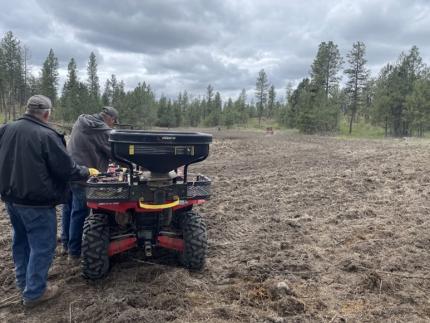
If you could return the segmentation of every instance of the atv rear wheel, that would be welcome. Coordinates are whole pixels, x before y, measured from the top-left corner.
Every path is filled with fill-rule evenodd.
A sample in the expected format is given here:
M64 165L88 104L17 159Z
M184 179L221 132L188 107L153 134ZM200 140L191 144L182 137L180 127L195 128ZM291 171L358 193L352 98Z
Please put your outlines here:
M94 214L90 214L85 221L83 230L82 253L82 272L84 277L93 280L103 278L107 273L109 269L109 263L108 248L110 240L109 234L108 215L104 214L96 213Z
M207 254L207 238L206 225L200 215L193 211L189 211L178 214L178 223L183 235L184 244L184 248L183 252L179 254L179 261L186 268L194 270L200 270L204 266Z

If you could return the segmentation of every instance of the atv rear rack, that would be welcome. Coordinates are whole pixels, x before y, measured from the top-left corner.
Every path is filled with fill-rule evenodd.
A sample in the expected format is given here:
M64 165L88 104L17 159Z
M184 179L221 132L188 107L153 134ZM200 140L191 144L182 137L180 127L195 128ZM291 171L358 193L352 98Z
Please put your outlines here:
M153 195L151 188L146 185L131 185L126 182L87 182L87 192L86 194L88 202L105 202L107 203L129 201L140 201L143 197L146 202L151 202L151 198ZM198 174L188 174L188 181L182 184L180 180L169 186L162 188L165 190L172 196L177 196L181 200L209 199L211 194L211 180L206 176Z

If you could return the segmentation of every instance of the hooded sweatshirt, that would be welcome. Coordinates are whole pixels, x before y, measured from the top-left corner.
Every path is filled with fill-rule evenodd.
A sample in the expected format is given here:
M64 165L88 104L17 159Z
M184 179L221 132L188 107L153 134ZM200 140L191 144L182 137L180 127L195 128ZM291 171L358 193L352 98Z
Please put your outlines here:
M89 115L83 114L78 117L78 118L73 127L67 149L73 160L80 165L84 165L89 168L95 168L104 173L107 170L111 153L110 144L108 140L111 129L103 120L100 114Z

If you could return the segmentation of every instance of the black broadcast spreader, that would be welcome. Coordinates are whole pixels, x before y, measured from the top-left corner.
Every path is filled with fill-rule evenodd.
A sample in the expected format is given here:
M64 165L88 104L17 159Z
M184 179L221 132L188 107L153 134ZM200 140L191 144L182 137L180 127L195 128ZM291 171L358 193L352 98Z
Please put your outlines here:
M87 184L87 203L92 212L85 221L82 246L82 265L83 275L89 279L100 279L108 273L111 256L136 247L143 248L146 256L151 257L154 248L166 248L178 253L180 263L186 268L198 270L204 266L207 250L207 236L205 223L198 213L192 210L194 205L203 204L210 196L210 179L204 175L187 173L189 165L203 161L209 155L209 145L212 141L212 135L203 133L185 132L162 132L127 130L115 130L110 135L112 156L116 164L105 173L89 180Z

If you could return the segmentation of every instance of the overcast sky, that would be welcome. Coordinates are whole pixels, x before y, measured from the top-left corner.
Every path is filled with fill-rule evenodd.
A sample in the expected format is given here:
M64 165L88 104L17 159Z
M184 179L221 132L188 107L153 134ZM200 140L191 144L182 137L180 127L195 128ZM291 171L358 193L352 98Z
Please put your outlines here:
M174 98L179 91L186 90L196 96L204 94L209 83L225 97L236 97L242 88L247 89L249 98L254 95L255 81L259 70L264 68L270 81L278 90L278 95L283 97L288 82L295 84L308 74L320 42L331 40L335 42L344 56L351 48L353 43L359 40L366 43L368 64L374 76L386 62L394 62L402 51L408 51L413 45L417 45L426 64L430 63L430 1L382 1L302 0L298 1L252 0L168 0L119 0L115 1L99 0L0 0L0 35L11 30L20 41L30 49L33 68L37 74L51 47L59 59L62 82L67 72L67 64L72 56L76 59L82 81L86 76L86 66L91 50L96 54L102 89L107 76L114 74L125 82L127 89L133 89L139 81L150 83L158 97L161 93Z

